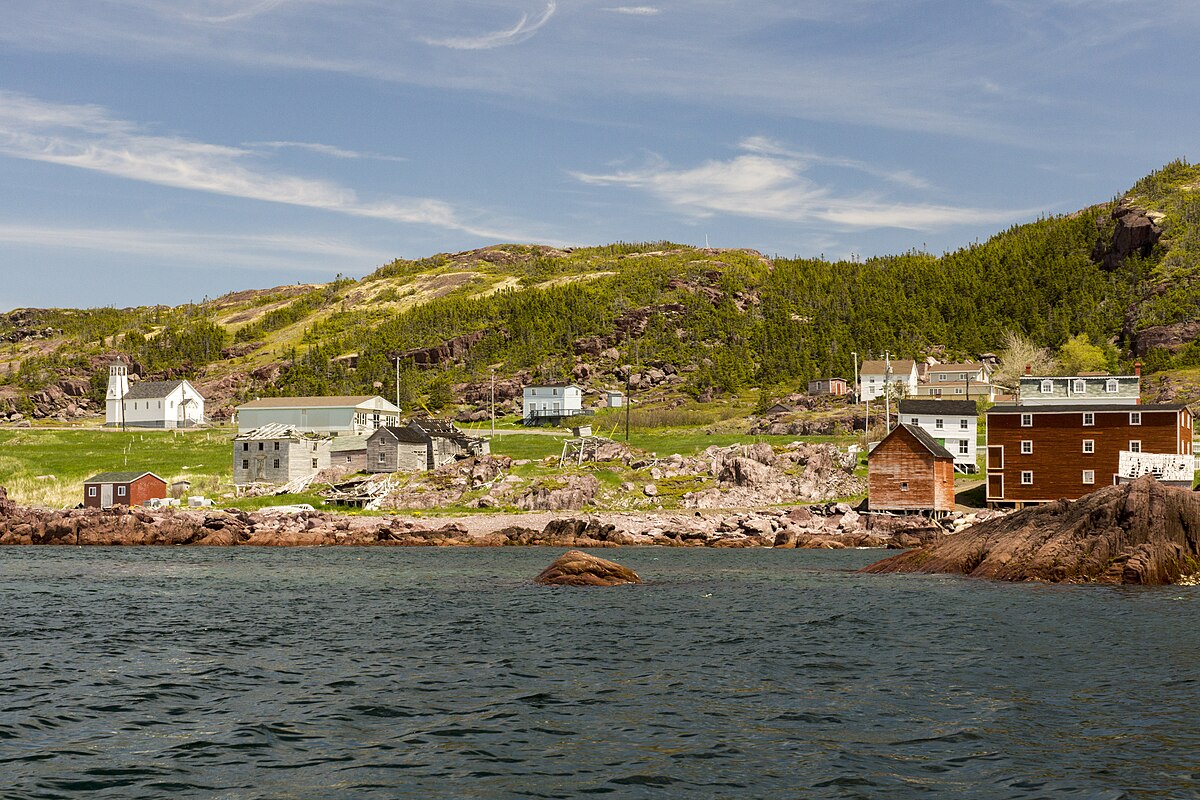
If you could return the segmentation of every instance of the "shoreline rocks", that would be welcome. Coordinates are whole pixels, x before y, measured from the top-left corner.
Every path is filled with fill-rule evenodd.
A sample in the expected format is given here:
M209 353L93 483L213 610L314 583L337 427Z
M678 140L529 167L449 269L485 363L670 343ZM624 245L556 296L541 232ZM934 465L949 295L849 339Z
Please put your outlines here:
M1191 490L1166 486L1148 475L1133 482L1107 487L1074 501L1061 500L1017 512L973 526L956 535L881 561L860 571L867 573L948 573L1010 581L1155 585L1183 583L1200 573L1200 496Z
M170 508L157 510L134 508L49 510L19 506L0 487L0 545L84 545L107 546L146 545L249 546L544 546L579 548L603 548L633 546L839 549L861 547L910 548L949 536L947 528L921 517L897 517L859 513L843 503L728 513L683 512L588 514L549 518L544 514L463 517L456 520L416 520L399 516L356 516L309 510L292 512Z

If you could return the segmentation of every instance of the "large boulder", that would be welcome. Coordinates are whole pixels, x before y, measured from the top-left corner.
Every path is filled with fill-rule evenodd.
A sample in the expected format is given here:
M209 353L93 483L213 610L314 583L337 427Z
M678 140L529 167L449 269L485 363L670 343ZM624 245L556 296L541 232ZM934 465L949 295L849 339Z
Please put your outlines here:
M1074 501L1061 500L977 524L961 532L869 566L862 571L870 573L916 572L927 573L952 573L1010 581L1039 580L1053 582L1155 585L1176 583L1200 572L1200 497L1190 490L1165 486L1148 475L1130 483L1107 487Z
M639 584L643 581L634 571L613 562L576 550L571 550L559 558L535 578L534 582L541 585L568 586L611 586L627 584Z

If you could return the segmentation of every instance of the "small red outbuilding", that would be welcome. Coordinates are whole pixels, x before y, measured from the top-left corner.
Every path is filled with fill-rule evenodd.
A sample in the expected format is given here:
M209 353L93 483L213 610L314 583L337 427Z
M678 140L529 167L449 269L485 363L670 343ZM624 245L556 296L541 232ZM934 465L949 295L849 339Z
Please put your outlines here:
M84 482L84 506L91 508L109 508L115 505L139 506L151 498L167 498L167 485L164 479L151 472L109 472L96 475Z

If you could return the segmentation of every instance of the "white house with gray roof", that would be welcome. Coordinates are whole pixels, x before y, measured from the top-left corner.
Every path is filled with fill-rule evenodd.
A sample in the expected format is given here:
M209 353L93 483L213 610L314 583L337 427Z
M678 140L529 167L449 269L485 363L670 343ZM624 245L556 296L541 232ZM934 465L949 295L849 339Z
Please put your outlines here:
M115 427L170 428L194 427L205 423L204 397L186 380L146 381L131 383L127 363L118 359L110 365L108 388L106 395L106 426Z

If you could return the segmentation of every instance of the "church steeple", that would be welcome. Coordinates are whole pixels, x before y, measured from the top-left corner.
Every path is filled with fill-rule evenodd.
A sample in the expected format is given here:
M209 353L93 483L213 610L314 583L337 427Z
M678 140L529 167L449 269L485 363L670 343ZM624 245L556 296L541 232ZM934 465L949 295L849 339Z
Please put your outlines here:
M110 363L108 386L106 400L119 400L125 396L129 390L128 367L125 361L118 359Z

